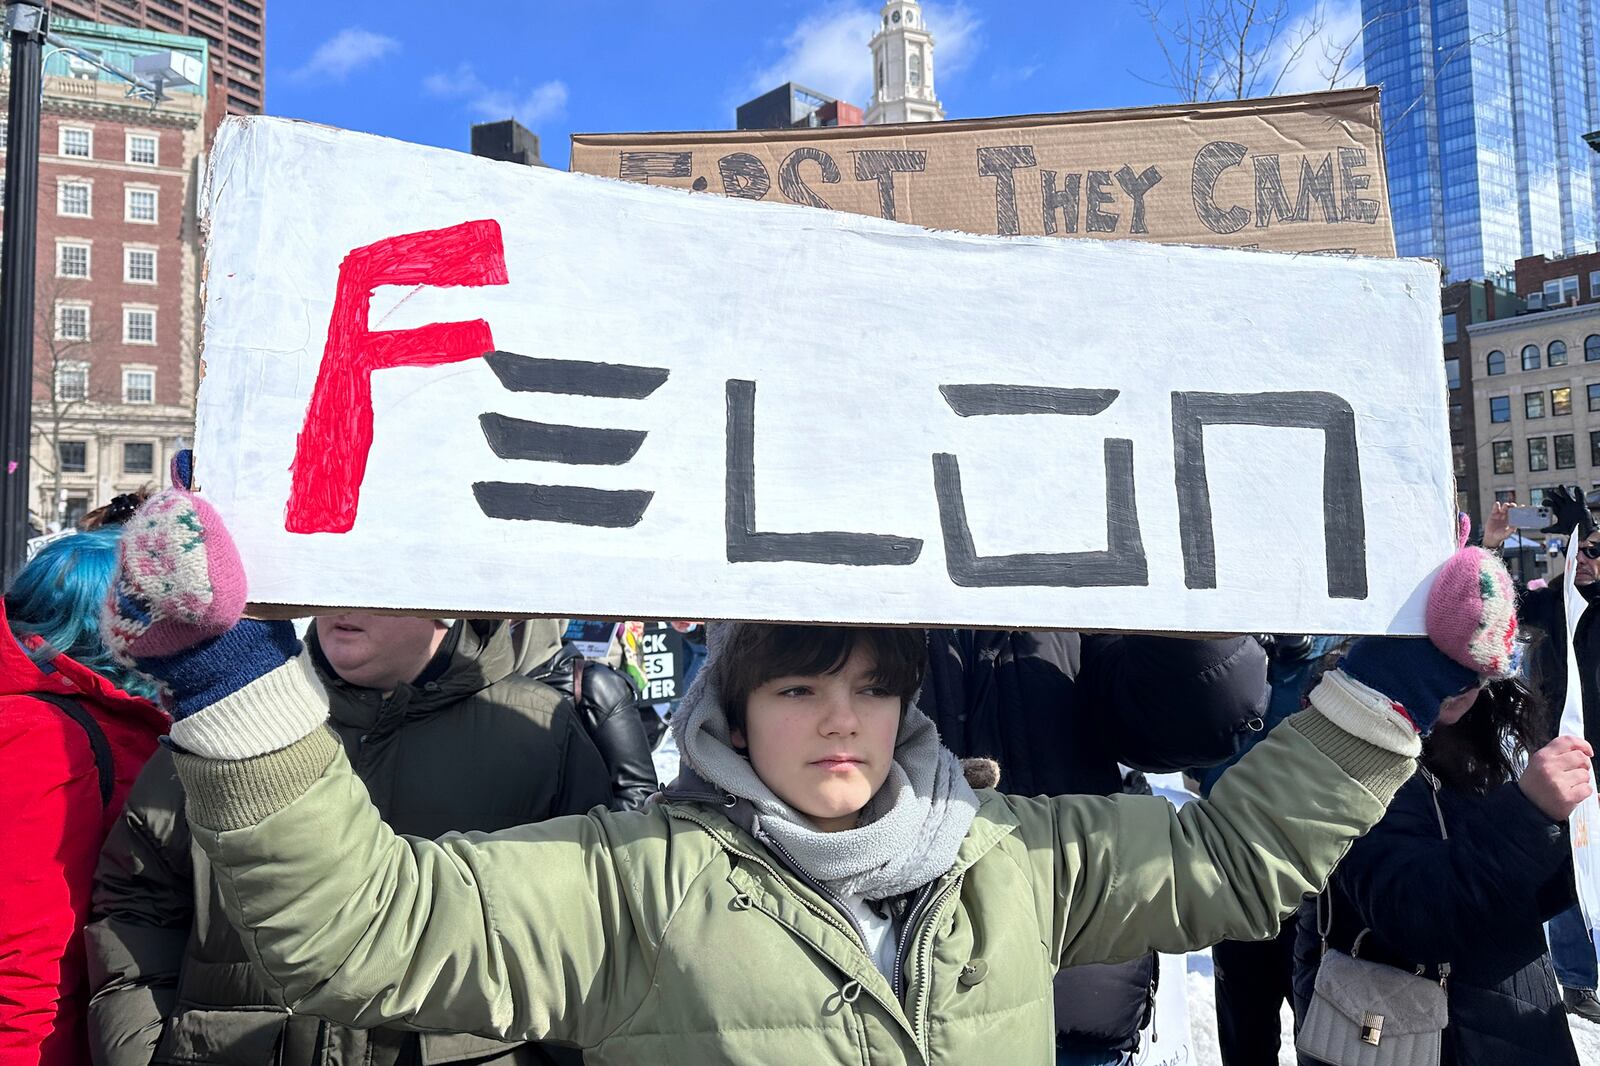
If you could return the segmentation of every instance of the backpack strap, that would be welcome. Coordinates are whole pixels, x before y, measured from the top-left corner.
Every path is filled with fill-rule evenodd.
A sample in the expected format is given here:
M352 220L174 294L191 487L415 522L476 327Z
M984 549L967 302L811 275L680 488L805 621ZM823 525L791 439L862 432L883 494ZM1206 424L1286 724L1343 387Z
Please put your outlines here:
M54 705L83 729L87 736L94 758L98 776L100 796L103 808L110 807L115 781L113 754L109 741L101 727L86 708L73 699L58 695L32 691L28 696Z

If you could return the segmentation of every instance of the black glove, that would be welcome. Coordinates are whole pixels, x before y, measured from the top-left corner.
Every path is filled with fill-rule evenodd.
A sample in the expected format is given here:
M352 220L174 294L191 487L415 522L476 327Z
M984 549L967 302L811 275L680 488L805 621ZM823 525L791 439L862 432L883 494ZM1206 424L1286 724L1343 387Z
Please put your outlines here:
M1597 527L1583 497L1565 485L1554 489L1545 489L1543 504L1553 512L1553 522L1539 532L1567 536L1577 527L1580 540L1587 538Z

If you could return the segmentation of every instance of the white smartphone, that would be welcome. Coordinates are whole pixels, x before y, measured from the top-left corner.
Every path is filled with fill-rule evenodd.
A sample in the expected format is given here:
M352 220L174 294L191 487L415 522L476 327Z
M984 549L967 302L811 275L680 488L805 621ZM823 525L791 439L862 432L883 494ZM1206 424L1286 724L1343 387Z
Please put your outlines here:
M1513 528L1534 529L1541 529L1550 524L1553 518L1550 508L1546 507L1516 506L1509 509L1509 523Z

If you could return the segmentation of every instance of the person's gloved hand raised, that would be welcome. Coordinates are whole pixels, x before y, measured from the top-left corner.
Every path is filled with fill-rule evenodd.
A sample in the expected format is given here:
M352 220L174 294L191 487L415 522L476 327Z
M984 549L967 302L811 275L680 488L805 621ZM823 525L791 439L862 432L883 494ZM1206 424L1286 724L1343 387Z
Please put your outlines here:
M1554 489L1545 489L1543 503L1552 513L1552 523L1539 531L1568 537L1576 527L1579 531L1578 536L1581 541L1595 532L1596 524L1584 498L1565 485Z
M102 636L113 656L168 686L173 698L169 710L180 720L273 669L299 653L299 644L288 622L268 623L241 618L248 589L239 555L217 511L192 492L192 453L186 450L174 457L171 470L173 486L150 497L126 523L119 547L119 568L102 613Z
M1462 547L1445 563L1430 591L1426 608L1427 639L1368 637L1357 640L1340 665L1346 675L1384 695L1402 711L1420 733L1428 733L1439 718L1441 705L1451 698L1470 693L1488 680L1510 677L1514 672L1513 652L1517 626L1514 585L1497 555L1476 547Z

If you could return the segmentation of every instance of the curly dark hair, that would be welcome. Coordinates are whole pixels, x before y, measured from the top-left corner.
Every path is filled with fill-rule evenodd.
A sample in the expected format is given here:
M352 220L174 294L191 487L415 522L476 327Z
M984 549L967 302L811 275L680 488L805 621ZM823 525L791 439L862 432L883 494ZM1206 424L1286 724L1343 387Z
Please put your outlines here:
M1447 786L1481 792L1513 780L1522 758L1541 747L1553 737L1555 724L1541 697L1519 677L1488 684L1466 714L1453 725L1437 727L1424 741L1421 762Z

